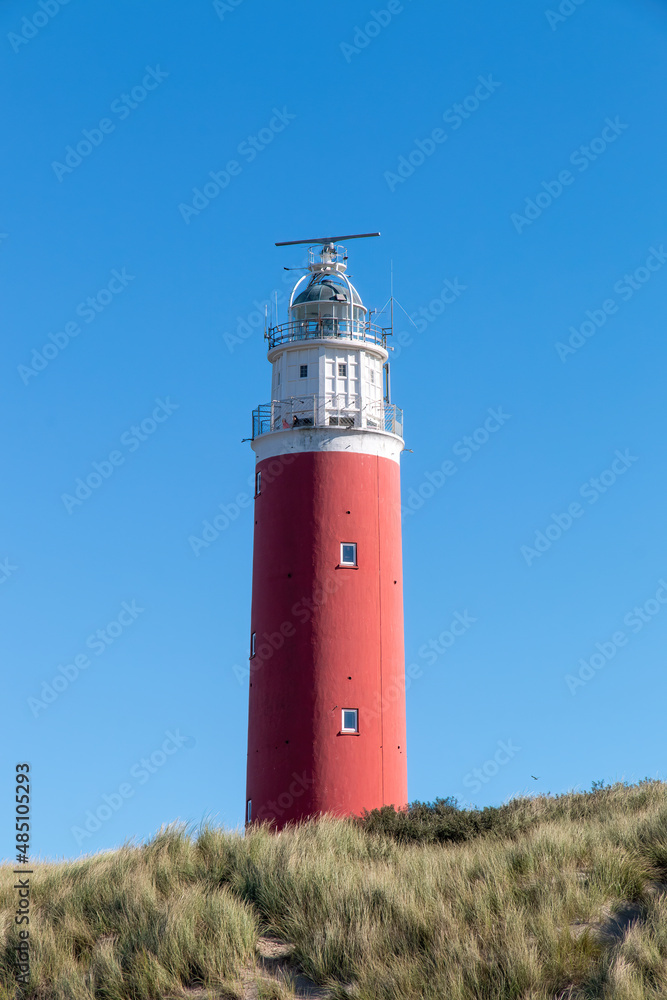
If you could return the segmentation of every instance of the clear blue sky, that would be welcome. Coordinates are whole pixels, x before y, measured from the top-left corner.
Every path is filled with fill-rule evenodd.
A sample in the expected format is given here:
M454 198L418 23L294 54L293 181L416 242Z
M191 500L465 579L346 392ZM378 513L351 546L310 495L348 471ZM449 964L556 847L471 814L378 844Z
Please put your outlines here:
M70 856L150 835L164 822L212 817L231 828L243 822L252 516L243 499L219 537L195 554L191 541L220 510L249 494L251 409L269 398L269 371L254 311L283 285L283 266L303 264L300 249L275 249L274 241L379 229L383 238L350 244L351 271L367 305L383 306L393 261L396 297L418 323L398 322L405 346L394 352L393 399L404 408L407 454L403 456L404 532L406 663L416 665L407 700L410 799L455 795L479 805L498 804L515 793L590 787L592 781L664 776L664 717L667 622L667 587L665 392L667 293L665 146L667 6L647 0L588 0L556 18L557 3L386 2L364 3L157 2L97 4L7 0L0 13L4 167L1 205L3 474L0 589L4 683L2 857L12 854L12 773L24 759L33 765L33 850L47 857ZM212 173L226 186L196 212L187 210ZM101 484L79 503L62 499L95 469ZM87 838L72 832L106 802L110 816ZM470 624L448 649L439 643L457 614ZM57 675L61 690L49 705L35 705Z

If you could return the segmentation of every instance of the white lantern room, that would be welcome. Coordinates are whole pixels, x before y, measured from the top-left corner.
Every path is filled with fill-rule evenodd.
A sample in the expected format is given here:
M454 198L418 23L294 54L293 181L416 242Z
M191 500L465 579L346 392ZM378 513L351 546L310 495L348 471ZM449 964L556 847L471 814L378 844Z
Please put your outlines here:
M260 434L309 427L375 430L402 436L402 412L388 402L386 388L388 381L388 352L386 342L388 330L372 324L359 294L347 276L347 256L344 248L333 243L310 249L310 262L306 273L297 281L290 298L287 323L270 327L266 334L269 344L268 359L272 366L271 404L259 407L254 414L253 439Z

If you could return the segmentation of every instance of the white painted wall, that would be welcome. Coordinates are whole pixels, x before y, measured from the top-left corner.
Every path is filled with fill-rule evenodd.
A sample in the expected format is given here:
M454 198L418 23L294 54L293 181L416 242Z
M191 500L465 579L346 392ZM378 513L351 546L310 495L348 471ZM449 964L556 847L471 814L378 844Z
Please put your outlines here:
M321 343L311 346L305 346L301 343L288 344L273 350L271 398L276 401L293 397L317 395L321 399L337 396L339 405L356 411L369 403L381 401L383 397L383 363L387 355L380 349L371 350L364 346L343 341L334 345ZM302 365L307 365L307 377L301 377L300 371ZM340 365L346 365L345 374L340 374Z

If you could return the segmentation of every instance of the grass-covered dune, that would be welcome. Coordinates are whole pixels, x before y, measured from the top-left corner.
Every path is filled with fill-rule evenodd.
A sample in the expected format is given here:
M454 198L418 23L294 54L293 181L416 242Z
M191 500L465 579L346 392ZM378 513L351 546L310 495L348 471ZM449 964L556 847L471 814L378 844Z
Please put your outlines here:
M321 819L275 834L263 827L245 836L205 827L196 837L176 828L164 830L142 847L129 846L74 862L31 865L31 981L20 993L16 989L15 877L8 866L0 870L0 900L3 934L0 950L0 997L139 1000L151 998L240 997L277 998L304 995L341 998L434 998L450 1000L594 998L621 1000L667 997L667 784L646 780L633 787L617 785L580 794L515 800L500 808L475 812L459 811L446 801L412 807L406 815L383 809L362 822Z

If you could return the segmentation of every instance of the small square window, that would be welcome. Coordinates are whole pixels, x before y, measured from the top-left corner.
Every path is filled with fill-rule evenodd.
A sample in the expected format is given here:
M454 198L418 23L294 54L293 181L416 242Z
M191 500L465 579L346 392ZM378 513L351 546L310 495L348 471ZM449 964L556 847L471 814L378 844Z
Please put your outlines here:
M341 565L348 566L357 566L357 547L356 543L341 543L341 550L340 559Z
M347 363L338 363L338 375L341 377L347 377Z
M247 799L246 818L246 822L249 823L251 822L252 808L252 804L250 798L248 801Z
M358 709L344 709L342 711L342 720L341 731L344 733L358 733Z
M255 479L255 495L258 496L261 492L261 471L257 471Z
M254 658L256 651L256 634L254 631L251 635L250 650L250 656Z
M305 379L308 375L308 365L306 364L304 365L300 365L300 377Z

